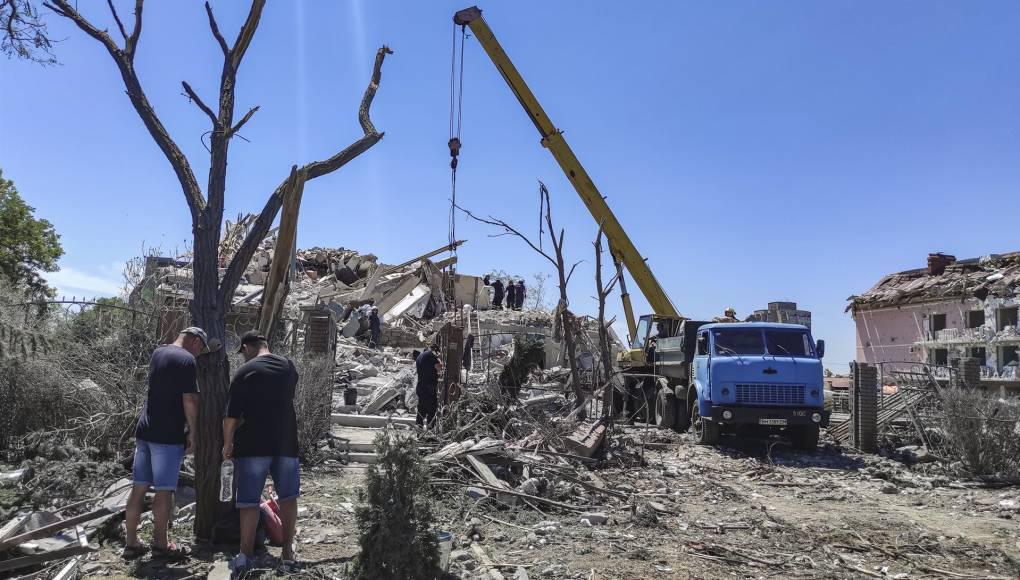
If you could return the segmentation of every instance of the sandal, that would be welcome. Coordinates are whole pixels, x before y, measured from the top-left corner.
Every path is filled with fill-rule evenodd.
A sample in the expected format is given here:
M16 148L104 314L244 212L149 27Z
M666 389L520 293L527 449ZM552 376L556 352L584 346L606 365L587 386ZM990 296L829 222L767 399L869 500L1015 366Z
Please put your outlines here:
M136 546L125 546L121 555L124 560L133 560L145 555L150 549L144 545L138 545Z
M281 560L280 564L277 568L277 572L281 574L292 574L300 572L302 568L296 559L292 560Z
M161 548L153 545L151 548L154 558L163 558L175 560L185 559L191 555L191 549L186 546L179 546L172 542L169 541L166 548Z

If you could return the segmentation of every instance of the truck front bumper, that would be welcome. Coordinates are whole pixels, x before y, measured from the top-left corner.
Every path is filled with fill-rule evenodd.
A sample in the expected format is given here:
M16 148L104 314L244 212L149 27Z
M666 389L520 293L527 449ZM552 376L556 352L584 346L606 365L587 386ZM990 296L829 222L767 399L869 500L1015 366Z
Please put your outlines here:
M712 406L711 419L719 424L736 425L793 426L814 425L825 427L829 426L830 411L818 408L785 408ZM820 420L816 422L812 419L815 414L819 415Z

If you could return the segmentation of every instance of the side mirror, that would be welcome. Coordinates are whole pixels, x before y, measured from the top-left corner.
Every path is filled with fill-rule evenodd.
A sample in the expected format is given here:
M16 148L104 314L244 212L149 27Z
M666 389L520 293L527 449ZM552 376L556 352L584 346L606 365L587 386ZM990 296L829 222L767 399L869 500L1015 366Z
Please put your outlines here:
M816 353L819 359L824 358L825 348L825 341L822 339L818 339L816 343Z

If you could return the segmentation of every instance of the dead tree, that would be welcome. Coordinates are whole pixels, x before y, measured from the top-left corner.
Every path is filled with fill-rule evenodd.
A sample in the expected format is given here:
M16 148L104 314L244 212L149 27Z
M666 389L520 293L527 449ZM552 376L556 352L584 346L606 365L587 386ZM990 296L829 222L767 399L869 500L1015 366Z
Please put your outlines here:
M219 93L215 111L184 81L182 87L187 96L210 120L210 170L204 195L188 160L158 117L144 91L136 73L134 61L142 28L143 0L134 0L134 19L130 30L121 19L112 0L108 4L123 43L119 44L109 32L99 29L78 11L75 3L68 0L47 0L42 5L72 22L106 49L118 68L131 104L176 174L191 214L194 239L194 295L190 309L192 322L205 329L210 338L223 342L225 335L225 318L235 290L245 270L280 209L286 192L297 189L292 179L311 180L334 172L376 144L384 136L372 124L369 113L380 79L383 60L390 51L385 45L377 51L372 76L360 105L359 120L364 133L362 137L325 160L310 162L295 170L272 193L239 249L220 276L218 248L223 218L229 146L231 141L260 108L253 107L235 121L235 94L237 73L257 30L266 0L253 0L247 17L232 45L221 32L209 3L205 3L209 27L222 52L223 60ZM195 463L198 501L194 531L199 538L210 538L218 515L218 469L221 458L222 437L220 425L229 385L229 363L224 348L199 357L198 371L202 397Z
M595 252L595 278L597 293L600 355L605 381L602 394L603 399L602 412L603 417L612 416L613 382L614 378L608 327L605 317L606 300L619 280L618 274L614 274L608 284L603 285L602 270L602 239L604 232L601 223L594 244Z
M551 263L557 270L559 284L560 298L555 314L563 331L563 338L567 351L567 356L573 393L575 410L584 404L584 396L581 386L578 367L575 328L575 318L569 309L569 301L567 295L567 286L576 268L582 262L576 262L567 271L563 254L565 231L561 228L557 234L552 220L550 197L547 187L540 180L540 202L543 216L540 221L539 244L535 243L527 236L504 221L492 217L482 218L459 206L456 207L473 220L503 229L503 233L498 235L514 235L522 240L535 251ZM542 239L543 233L548 235L553 247L553 256L544 250ZM547 232L542 228L542 220L544 221Z

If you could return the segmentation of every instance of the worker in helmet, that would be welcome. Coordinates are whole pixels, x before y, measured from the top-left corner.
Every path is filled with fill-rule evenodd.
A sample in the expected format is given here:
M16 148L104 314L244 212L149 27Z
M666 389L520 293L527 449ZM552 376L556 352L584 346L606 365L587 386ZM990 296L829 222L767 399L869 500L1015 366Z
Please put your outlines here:
M712 322L723 323L733 323L740 322L736 315L735 309L729 306L724 312L724 317L715 317Z

